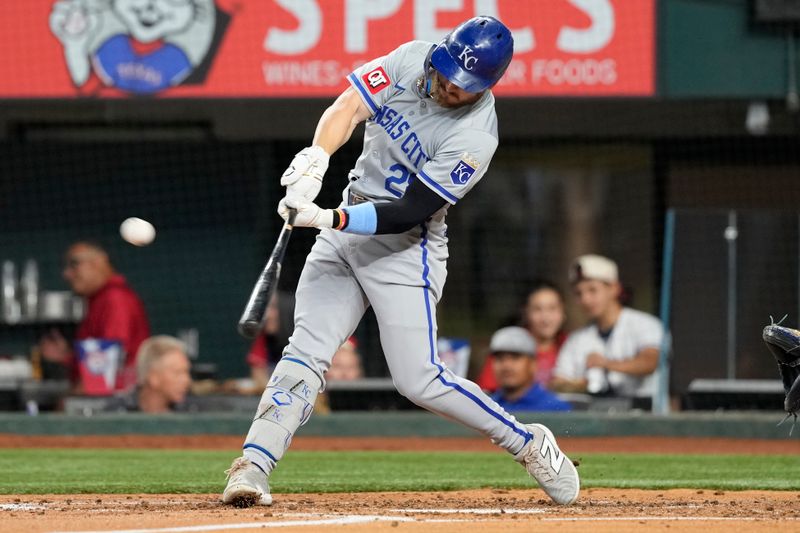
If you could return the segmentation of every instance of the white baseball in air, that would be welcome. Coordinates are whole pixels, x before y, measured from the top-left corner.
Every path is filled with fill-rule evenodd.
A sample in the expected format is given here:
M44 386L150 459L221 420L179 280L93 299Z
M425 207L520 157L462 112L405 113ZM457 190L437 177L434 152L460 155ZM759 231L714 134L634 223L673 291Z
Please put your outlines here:
M733 226L729 226L725 228L724 233L724 238L728 241L733 241L737 239L738 237L738 229Z
M130 217L123 221L120 227L120 233L123 239L129 243L136 246L145 246L150 244L155 239L156 233L154 226L149 222L140 218L134 217Z

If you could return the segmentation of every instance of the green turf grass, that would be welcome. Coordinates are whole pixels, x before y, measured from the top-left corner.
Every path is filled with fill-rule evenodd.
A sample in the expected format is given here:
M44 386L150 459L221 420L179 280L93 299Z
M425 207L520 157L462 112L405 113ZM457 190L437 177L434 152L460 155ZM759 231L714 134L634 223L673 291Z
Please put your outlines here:
M218 451L42 449L24 450L3 449L0 453L0 494L97 493L219 493L224 486L224 471L236 453ZM296 451L288 454L270 479L273 492L335 492L445 490L487 487L500 488L522 488L533 486L525 471L504 453L424 452L311 452ZM609 454L580 454L583 487L732 489L800 490L800 461L792 456Z

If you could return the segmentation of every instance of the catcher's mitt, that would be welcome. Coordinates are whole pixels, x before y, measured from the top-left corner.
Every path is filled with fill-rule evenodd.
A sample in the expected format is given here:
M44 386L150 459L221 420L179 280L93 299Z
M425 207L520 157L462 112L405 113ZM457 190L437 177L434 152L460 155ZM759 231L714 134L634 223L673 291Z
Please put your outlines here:
M786 395L784 405L787 415L782 422L793 416L796 423L800 404L800 330L779 326L780 322L766 326L763 331L763 339L770 351L776 359Z

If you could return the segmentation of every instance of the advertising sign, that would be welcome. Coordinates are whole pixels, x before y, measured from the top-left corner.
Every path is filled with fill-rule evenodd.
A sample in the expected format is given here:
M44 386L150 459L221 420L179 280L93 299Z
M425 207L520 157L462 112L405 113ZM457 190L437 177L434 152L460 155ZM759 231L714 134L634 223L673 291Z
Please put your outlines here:
M654 0L110 0L29 0L7 3L0 24L0 98L42 98L159 96L164 97L303 97L336 95L346 87L346 75L355 67L412 39L436 42L460 22L477 14L497 16L514 32L515 56L506 74L494 91L499 96L648 96L654 93Z

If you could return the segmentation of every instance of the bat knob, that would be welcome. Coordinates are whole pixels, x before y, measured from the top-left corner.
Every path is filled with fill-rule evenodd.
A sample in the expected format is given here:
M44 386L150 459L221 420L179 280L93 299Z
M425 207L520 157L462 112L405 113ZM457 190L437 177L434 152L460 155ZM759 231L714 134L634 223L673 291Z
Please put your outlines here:
M249 339L253 339L259 334L261 330L261 326L259 322L252 320L247 320L239 323L238 326L238 330L241 335Z

